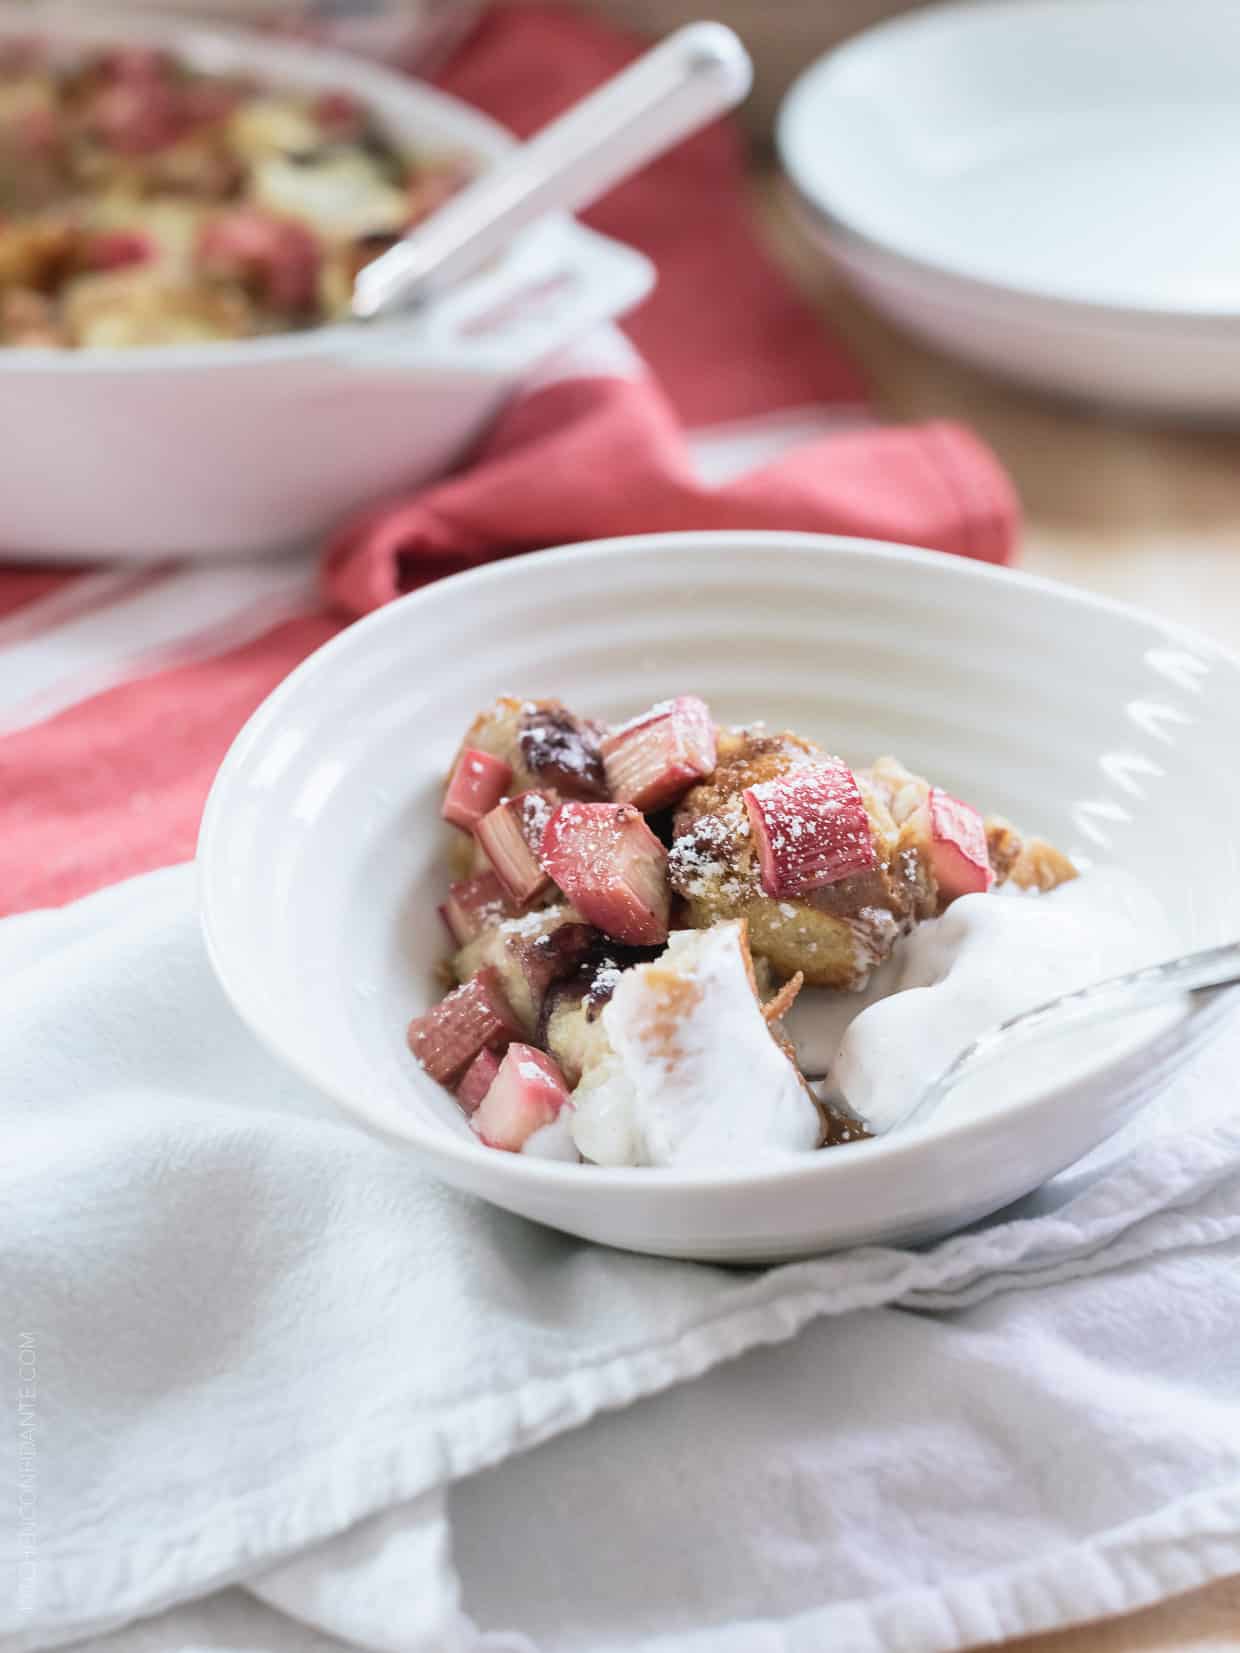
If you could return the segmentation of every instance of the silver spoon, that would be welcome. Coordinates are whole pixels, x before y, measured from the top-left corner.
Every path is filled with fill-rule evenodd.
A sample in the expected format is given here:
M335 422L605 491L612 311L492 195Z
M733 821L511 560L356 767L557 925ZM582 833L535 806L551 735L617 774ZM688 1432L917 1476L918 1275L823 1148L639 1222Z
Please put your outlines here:
M589 204L625 177L744 99L752 80L752 64L738 36L719 22L699 22L680 28L483 173L358 275L352 305L354 316L363 320L422 305L485 265L522 228L552 211L570 212Z
M1155 1007L1179 997L1240 982L1240 942L1232 942L1120 975L1063 995L990 1028L962 1050L920 1093L906 1115L885 1130L925 1123L956 1084L986 1066L1048 1034L1107 1020L1113 1017ZM839 1098L832 1097L832 1106L870 1130L872 1124Z

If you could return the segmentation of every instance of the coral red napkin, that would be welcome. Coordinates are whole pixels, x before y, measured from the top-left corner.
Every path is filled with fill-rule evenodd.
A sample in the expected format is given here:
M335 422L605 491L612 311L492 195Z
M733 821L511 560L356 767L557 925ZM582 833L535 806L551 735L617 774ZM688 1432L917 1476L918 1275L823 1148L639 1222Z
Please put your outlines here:
M422 582L480 560L576 539L647 530L712 526L815 529L891 538L1000 561L1011 553L1018 511L1009 485L989 453L958 427L864 428L864 387L848 356L761 250L750 210L741 141L732 125L719 124L628 181L587 216L594 226L645 250L659 266L658 290L623 324L633 351L577 352L508 409L469 468L413 498L394 501L345 526L324 562L326 592L299 564L180 565L53 571L0 567L0 913L68 901L102 885L192 855L203 802L216 768L248 714L296 663L355 614ZM564 9L502 8L487 16L440 78L445 87L527 134L623 65L643 43ZM820 433L810 445L786 452L790 429Z
M719 489L699 481L683 433L652 379L590 378L551 384L510 408L469 470L405 500L366 512L340 534L324 562L327 589L351 613L364 613L421 584L496 557L557 543L646 532L708 528L819 530L918 544L1001 563L1011 551L1016 515L1014 495L986 449L961 427L944 423L905 428L862 429L820 439Z
M624 325L652 370L636 376L610 373L553 382L512 404L464 474L367 512L341 532L324 563L328 592L348 612L361 613L427 581L498 556L574 540L659 530L751 527L837 532L909 542L1002 563L1012 552L1019 515L1013 491L989 451L955 424L853 431L822 439L721 489L699 481L681 421L699 429L800 404L857 404L863 391L852 363L771 263L755 238L741 145L734 127L721 123L644 170L585 216L594 227L643 247L659 265L659 288ZM588 86L615 72L637 46L542 8L493 15L446 81L450 89L486 107L505 109L516 131L533 131ZM512 99L518 62L531 72L520 76L520 101Z

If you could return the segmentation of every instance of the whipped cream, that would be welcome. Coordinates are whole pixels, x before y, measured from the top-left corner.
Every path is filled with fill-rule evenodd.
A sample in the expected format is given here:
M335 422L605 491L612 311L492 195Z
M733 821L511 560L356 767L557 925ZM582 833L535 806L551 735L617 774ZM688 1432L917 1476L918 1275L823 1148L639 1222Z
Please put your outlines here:
M533 1132L522 1145L520 1152L531 1157L577 1163L580 1157L572 1135L572 1120L573 1110L570 1104L562 1107L554 1120Z
M589 1069L575 1093L571 1125L573 1141L585 1157L601 1165L719 1165L813 1150L822 1130L818 1111L795 1069L770 1035L749 979L739 922L705 930L674 933L659 960L625 971L601 1017L611 1051Z
M1002 893L961 897L940 918L922 924L875 974L864 994L805 994L790 1015L789 1028L805 1071L830 1074L829 1091L841 1096L877 1132L904 1120L924 1086L979 1034L995 1024L1067 992L1174 955L1178 948L1160 905L1137 880L1118 868L1095 869L1047 894ZM1012 1059L1019 1072L1004 1066L963 1083L944 1105L944 1113L977 1110L1068 1076L1074 1063L1097 1057L1108 1043L1132 1037L1137 1018L1126 1018L1104 1028L1043 1040Z

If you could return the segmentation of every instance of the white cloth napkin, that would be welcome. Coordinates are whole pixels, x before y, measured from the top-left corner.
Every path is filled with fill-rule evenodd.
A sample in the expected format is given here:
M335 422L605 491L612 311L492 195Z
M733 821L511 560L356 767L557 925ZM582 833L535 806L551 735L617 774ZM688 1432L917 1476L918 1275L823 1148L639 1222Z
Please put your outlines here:
M0 1527L0 1558L15 1587L0 1592L0 1646L15 1653L80 1641L102 1653L318 1653L357 1647L403 1653L850 1653L933 1653L1131 1608L1240 1568L1240 1015L1218 1005L1175 1083L1117 1140L1003 1217L921 1253L871 1249L757 1273L646 1259L590 1247L500 1213L431 1182L410 1153L366 1136L267 1056L238 1024L214 984L197 934L192 868L177 868L120 886L67 909L0 924L0 1294L18 1417L0 1435L20 1514Z

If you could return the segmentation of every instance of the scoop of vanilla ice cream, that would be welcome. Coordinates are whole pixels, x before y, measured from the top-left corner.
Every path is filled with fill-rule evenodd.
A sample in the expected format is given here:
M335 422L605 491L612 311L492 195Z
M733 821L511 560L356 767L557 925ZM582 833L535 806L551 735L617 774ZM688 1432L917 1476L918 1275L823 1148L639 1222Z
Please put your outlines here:
M751 984L740 923L724 923L704 931L676 932L659 960L625 971L602 1017L610 1051L587 1071L573 1097L572 1136L583 1155L598 1164L670 1166L752 1163L755 1159L815 1149L820 1138L820 1116L796 1069L771 1037Z

